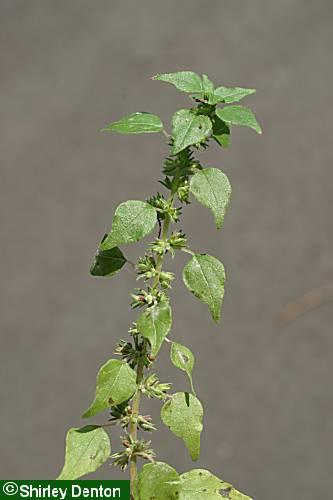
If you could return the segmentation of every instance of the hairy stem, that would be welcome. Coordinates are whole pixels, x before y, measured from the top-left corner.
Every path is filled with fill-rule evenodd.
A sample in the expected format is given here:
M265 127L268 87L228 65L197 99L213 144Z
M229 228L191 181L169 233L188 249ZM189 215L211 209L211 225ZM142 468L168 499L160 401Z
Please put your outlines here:
M130 436L132 437L133 441L137 440L137 418L139 414L140 408L141 392L139 388L133 398L132 407L132 420L130 424ZM130 472L131 490L133 493L133 488L134 482L137 476L137 458L134 454L131 458L130 468ZM138 365L137 370L137 385L141 384L143 378L144 370L143 359L141 359Z
M141 392L139 388L133 398L132 405L132 420L129 431L131 437L133 441L137 440L137 419L140 410ZM133 493L133 486L138 474L137 467L137 458L134 454L131 458L130 469L130 474L131 490ZM153 289L157 287L159 283L159 280L163 265L164 255L159 255L157 259L156 268L156 274L153 281L152 286ZM137 367L137 384L140 385L143 379L144 373L144 366L143 357L142 357ZM170 219L167 215L163 223L162 234L161 238L164 242L167 239L170 222ZM146 354L143 352L143 356Z

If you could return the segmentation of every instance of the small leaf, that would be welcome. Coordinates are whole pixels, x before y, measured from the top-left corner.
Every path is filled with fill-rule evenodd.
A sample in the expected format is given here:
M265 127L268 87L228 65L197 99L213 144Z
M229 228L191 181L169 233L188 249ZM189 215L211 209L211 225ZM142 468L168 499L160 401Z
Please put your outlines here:
M99 426L90 425L79 429L73 428L68 431L66 439L65 464L57 480L73 480L92 472L96 471L109 457L111 452L111 447L109 438L107 433Z
M187 288L198 298L208 305L211 314L214 321L219 322L220 318L220 312L223 301L224 293L225 273L223 264L219 260L212 256L205 254L195 254L187 264L183 271L183 281Z
M144 465L137 479L134 484L134 492L133 492L135 500L179 500L180 488L180 481L179 476L175 469L163 462L157 462Z
M203 427L202 423L203 417L203 409L201 403L194 395L186 393L176 393L163 406L161 412L161 418L165 425L169 427L172 432L178 437L182 439L189 451L192 460L197 460L200 453L200 437Z
M163 81L171 84L175 86L178 90L189 93L200 93L203 89L203 85L201 77L197 74L191 71L183 71L179 72L162 74L158 74L152 78L155 80Z
M91 417L111 406L117 405L131 398L136 390L136 373L127 363L120 360L110 359L100 369L97 376L95 399L87 411L83 414L83 418Z
M100 250L108 250L122 244L136 242L148 235L155 227L157 220L157 214L155 208L151 205L149 203L137 200L130 200L120 204L117 208L112 223L112 229L100 246Z
M161 302L149 308L141 314L137 322L137 328L141 335L147 339L148 339L151 345L151 349L153 356L157 355L162 345L165 338L169 333L172 323L172 315L170 305L165 301L161 301Z
M215 114L212 118L213 128L213 132L212 136L218 144L224 148L228 148L230 144L230 129L228 125L217 117Z
M237 88L239 87L233 88L229 88L221 86L214 90L214 94L210 103L211 104L215 104L223 102L226 103L231 103L238 102L247 96L255 93L256 91L255 89Z
M203 74L202 77L202 89L204 93L210 93L214 92L214 85L213 83L206 74Z
M213 213L215 220L216 226L219 230L224 222L225 213L230 201L232 191L230 183L227 176L220 170L215 168L206 168L199 171L191 178L190 185L190 190L193 194L199 203L210 209Z
M206 470L200 469L195 469L183 474L180 476L181 484L181 492L179 500L220 500L223 498L229 498L228 496L224 496L218 492L222 490L226 490L231 488L231 485L221 480Z
M106 276L110 277L117 273L124 266L127 261L120 249L117 247L112 248L112 249L104 251L98 249L96 254L92 265L90 269L90 274L94 276Z
M161 120L158 116L149 113L143 112L136 112L108 125L101 130L104 131L111 131L123 134L155 133L163 130L163 124Z
M172 134L174 141L172 153L175 155L190 145L194 145L199 144L206 140L212 131L212 124L210 118L207 116L194 114L191 110L185 109L181 109L174 114L172 122L173 126Z
M240 106L227 106L221 109L217 109L216 113L219 118L229 124L244 126L250 127L255 130L258 134L262 134L262 129L258 123L254 114L248 107Z
M181 344L172 341L171 348L170 357L173 364L176 367L187 373L190 383L193 394L195 394L194 387L193 389L192 372L194 367L195 359L193 354L191 350Z
M210 100L214 93L214 86L213 82L209 79L207 75L203 74L202 77L202 97L208 96L208 102L210 102Z

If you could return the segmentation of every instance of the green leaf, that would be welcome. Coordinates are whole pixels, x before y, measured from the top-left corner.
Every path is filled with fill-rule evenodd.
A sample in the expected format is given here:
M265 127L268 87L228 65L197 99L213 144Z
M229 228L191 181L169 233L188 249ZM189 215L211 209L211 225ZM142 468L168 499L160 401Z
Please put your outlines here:
M262 129L258 123L254 114L248 107L240 106L227 106L221 109L217 109L216 113L219 118L229 124L244 126L250 127L255 130L258 134L262 134Z
M181 71L181 72L158 74L152 78L155 80L163 81L171 84L175 86L178 90L189 93L198 93L202 92L203 88L203 84L201 76L191 71Z
M221 86L214 90L214 94L211 100L210 104L215 104L224 102L225 103L231 103L238 102L247 96L255 93L256 91L255 89L237 88L239 87L233 88L229 88Z
M179 500L180 488L180 481L179 476L175 469L163 462L157 462L144 465L134 485L134 496L135 500Z
M155 208L151 205L149 203L137 200L130 200L120 204L117 208L112 223L112 229L100 246L100 250L108 250L122 244L136 242L148 235L155 227L157 220L157 214Z
M207 97L208 97L208 101L209 103L211 99L214 94L214 86L213 82L209 79L207 75L203 74L202 77L202 90L203 90L201 94L202 98Z
M123 134L155 133L163 130L163 124L161 120L158 116L149 113L143 112L137 112L129 115L123 118L118 121L112 123L103 128L102 131L111 131Z
M227 498L231 500L252 500L252 499L236 490L232 485L221 480L207 470L201 469L195 469L183 474L180 476L181 486L181 491L179 500L220 500L224 498Z
M137 328L141 335L147 339L148 339L151 345L151 349L153 356L157 355L162 345L165 338L169 333L172 323L172 316L171 309L168 302L162 300L161 302L149 308L141 314L137 322Z
M182 439L189 451L192 460L197 460L200 453L200 437L203 427L202 423L203 417L203 409L201 403L194 395L187 393L176 393L163 406L161 412L161 418L165 425L169 427L172 432L178 437Z
M87 411L83 414L83 418L91 417L111 406L117 405L131 398L136 390L136 373L127 363L120 360L110 359L100 369L97 376L95 399Z
M106 276L110 277L117 273L124 266L127 261L120 249L117 246L109 250L103 251L99 249L96 254L92 265L90 269L90 274L94 276Z
M214 85L208 77L207 75L203 74L202 77L196 73L189 71L181 71L181 72L161 74L156 75L153 79L162 81L173 84L178 90L188 93L195 94L199 94L198 97L208 96L210 100L214 94Z
M223 498L230 498L219 493L222 490L227 490L231 488L231 485L221 480L206 470L200 469L195 469L183 474L180 476L181 484L181 492L179 500L220 500Z
M183 280L187 288L198 298L208 305L211 314L214 321L219 322L220 318L220 312L223 301L224 293L225 273L223 264L219 260L212 256L205 254L195 254L187 264L183 271Z
M214 85L213 83L206 74L203 74L202 77L202 87L203 93L207 93L209 94L214 92Z
M67 434L66 439L65 464L57 480L73 480L92 472L96 471L109 457L111 452L111 447L109 438L107 433L99 426L90 425L79 429L75 428L70 429Z
M230 201L232 191L230 183L227 176L220 170L215 168L206 168L199 171L191 178L190 185L190 190L193 194L198 202L212 211L215 219L216 228L220 229L223 223L226 211Z
M191 145L199 144L207 139L212 130L212 124L210 118L207 116L201 115L197 115L189 109L181 109L174 114L172 122L173 126L172 134L174 141L172 153L175 155L187 147Z
M231 500L253 500L252 498L244 494L232 487L229 491L228 488L225 493L226 494L228 494L228 497L223 496L225 497L223 498L228 498Z
M192 391L195 395L194 387L193 389L192 372L194 367L195 359L193 354L190 349L183 345L172 341L171 346L170 356L173 364L176 367L187 373L190 383Z
M215 114L212 118L213 128L213 132L212 136L218 144L224 148L228 148L230 144L230 129L228 125L217 117Z

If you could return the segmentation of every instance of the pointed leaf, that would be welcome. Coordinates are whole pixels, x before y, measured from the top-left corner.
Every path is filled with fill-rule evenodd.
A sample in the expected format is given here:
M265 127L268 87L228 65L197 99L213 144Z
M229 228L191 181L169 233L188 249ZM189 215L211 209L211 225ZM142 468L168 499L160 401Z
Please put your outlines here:
M232 487L230 489L226 489L224 492L222 489L222 498L224 494L224 498L228 498L231 500L253 500L252 498L246 495Z
M178 500L180 492L180 481L179 476L175 469L163 462L157 462L144 465L134 485L134 496L135 500Z
M212 118L213 128L213 132L212 136L219 145L225 149L229 147L230 143L230 128L228 125L215 115Z
M231 485L221 480L206 470L200 469L195 469L183 474L180 476L181 484L181 492L179 500L220 500L223 498L228 498L228 496L223 496L220 491L231 489Z
M214 85L208 77L208 76L204 74L201 76L191 71L182 71L180 72L163 74L159 74L152 78L155 80L158 80L173 84L178 90L189 93L198 95L196 96L202 98L205 96L209 98L209 103L214 94Z
M83 418L87 418L93 416L102 411L114 405L118 405L123 402L131 398L136 390L136 373L127 363L120 360L110 359L100 369L97 376L95 399L87 411L83 414Z
M181 484L181 492L179 500L220 500L224 498L227 498L231 500L252 500L251 498L236 490L232 485L221 480L206 470L200 469L196 469L183 474L180 476Z
M214 85L213 83L206 74L203 74L202 77L202 89L204 93L206 93L210 94L214 92Z
M221 229L224 219L225 213L230 201L232 191L230 183L227 176L220 170L215 168L206 168L199 171L191 178L190 185L190 190L193 194L199 203L210 209L213 213L215 220L216 228Z
M111 131L123 134L155 133L163 130L163 124L161 120L158 116L145 112L136 112L108 125L101 130L104 131Z
M209 79L207 75L203 74L202 77L202 90L201 97L203 98L208 97L208 101L209 103L211 99L214 94L214 86L213 82Z
M197 460L200 453L200 437L203 427L202 423L203 417L203 409L201 403L194 395L186 393L176 393L163 406L161 412L161 418L165 425L167 425L173 433L184 441L186 446L188 449L192 460Z
M187 264L183 271L183 280L186 286L194 295L207 304L211 313L213 319L218 323L220 319L220 312L223 301L224 293L225 273L223 264L219 260L212 256L205 254L195 254Z
M186 109L181 109L174 114L172 122L173 122L173 129L172 133L174 141L172 154L177 154L188 146L198 144L206 140L212 131L212 124L210 118L207 116L193 114L195 113L190 110Z
M120 204L117 208L112 223L112 229L100 246L100 250L108 250L122 244L136 242L148 235L155 227L157 220L157 214L155 208L151 205L149 203L137 200L130 200Z
M178 90L189 93L197 93L202 92L203 88L201 76L191 71L181 71L181 72L158 74L152 78L155 80L158 80L166 82L171 84L175 86Z
M240 106L227 106L221 109L217 109L216 113L219 118L229 124L244 126L250 127L255 130L258 134L262 134L262 129L258 123L254 114L248 107Z
M65 465L57 479L62 480L73 480L92 472L96 471L109 457L111 452L111 447L109 438L107 433L99 426L90 425L79 429L73 428L68 431L66 438Z
M120 249L117 247L105 251L98 249L96 254L92 265L90 269L90 274L94 276L106 276L110 277L117 273L124 266L127 261Z
M247 96L255 93L256 91L255 89L237 88L239 87L233 88L229 88L221 86L214 90L214 94L211 100L210 104L215 104L224 102L225 103L231 103L238 102Z
M161 302L152 307L149 308L141 314L137 322L137 328L141 335L147 339L148 339L151 345L151 351L154 357L157 355L162 345L165 338L169 333L172 323L172 315L170 305L165 301L161 301Z
M192 392L195 394L193 387L192 376L192 372L194 367L195 359L193 354L190 349L183 345L175 342L171 342L171 348L170 357L173 364L176 367L187 373L188 377L190 381Z

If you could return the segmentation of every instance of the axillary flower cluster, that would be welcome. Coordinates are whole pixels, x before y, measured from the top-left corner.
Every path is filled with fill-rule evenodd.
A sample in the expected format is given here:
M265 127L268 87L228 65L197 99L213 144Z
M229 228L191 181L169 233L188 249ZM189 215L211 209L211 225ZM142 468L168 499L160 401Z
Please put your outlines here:
M139 285L132 294L131 308L139 310L139 314L129 331L129 340L120 340L115 351L115 357L107 361L100 369L97 376L95 398L82 417L90 418L101 412L107 411L110 419L103 425L89 425L68 430L66 441L65 463L58 479L76 479L94 471L108 460L123 470L129 467L132 498L136 500L216 500L223 498L246 500L250 498L236 490L233 486L204 469L196 469L180 474L173 467L156 459L150 440L140 439L137 432L150 433L157 430L151 416L142 414L140 408L142 397L155 398L162 402L161 419L171 432L183 441L193 461L198 459L200 452L200 439L203 426L203 407L194 390L192 376L195 360L193 353L188 347L168 338L172 325L172 313L168 293L174 279L174 273L164 268L166 256L174 257L178 251L187 253L189 259L183 270L183 281L189 291L206 304L214 321L219 323L224 294L225 272L222 262L214 256L193 251L189 246L186 235L180 229L171 227L178 224L184 208L194 200L211 210L218 230L222 226L231 195L231 185L225 173L214 167L204 167L195 156L195 151L204 150L214 141L221 148L229 147L231 128L238 125L252 128L260 135L261 129L254 114L249 108L235 103L254 93L255 89L216 87L207 76L188 71L156 75L154 79L172 84L179 90L188 94L192 102L192 107L178 110L173 116L171 135L167 132L160 118L150 113L136 112L106 126L103 130L126 134L151 133L164 132L170 151L163 165L163 177L160 181L164 191L145 201L131 200L121 203L115 211L110 232L105 235L100 244L90 271L93 276L110 277L116 274L127 264L135 269ZM187 390L172 394L170 384L161 382L155 372L155 364L160 350L164 346L170 348L170 357L174 366L186 373L189 381ZM134 264L128 261L121 248L144 238L155 230L155 236L144 255ZM122 428L121 449L111 455L111 443L108 431L113 424ZM148 462L138 472L138 463L141 459Z

